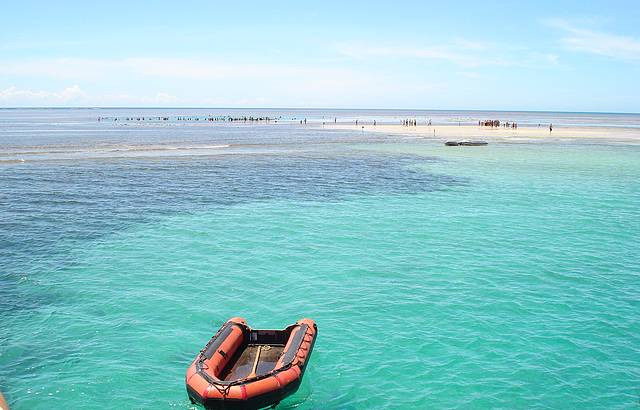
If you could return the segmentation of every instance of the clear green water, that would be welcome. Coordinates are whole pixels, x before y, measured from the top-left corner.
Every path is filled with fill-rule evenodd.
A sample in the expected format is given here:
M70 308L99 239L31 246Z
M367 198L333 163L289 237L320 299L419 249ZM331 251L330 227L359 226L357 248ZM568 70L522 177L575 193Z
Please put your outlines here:
M191 408L184 389L184 374L192 358L228 317L244 316L253 327L280 328L304 316L317 320L320 334L301 390L279 407L304 409L423 408L637 408L640 391L640 147L623 145L497 145L475 148L445 148L434 142L357 141L316 148L305 156L286 154L264 164L264 159L128 161L35 164L2 168L3 214L12 220L3 222L2 331L0 338L0 386L15 409L86 408ZM47 200L33 199L45 188L57 194ZM239 181L226 174L254 168ZM18 200L34 202L21 209ZM214 194L225 198L206 202Z

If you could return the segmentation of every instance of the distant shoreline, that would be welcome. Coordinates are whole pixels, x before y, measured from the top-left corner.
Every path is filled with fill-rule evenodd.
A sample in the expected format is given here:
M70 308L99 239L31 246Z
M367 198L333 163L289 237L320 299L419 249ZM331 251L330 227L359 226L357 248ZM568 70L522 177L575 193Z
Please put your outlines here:
M573 140L588 140L592 141L603 140L619 142L640 142L640 129L631 127L589 126L553 126L553 131L549 132L549 124L538 126L520 126L516 129L497 127L496 128L474 125L424 125L410 126L382 124L375 125L369 124L361 124L357 126L350 124L330 123L320 127L326 129L357 131L380 133L402 136L409 136L437 140L462 139L480 139L488 141L505 142L556 141L560 139Z

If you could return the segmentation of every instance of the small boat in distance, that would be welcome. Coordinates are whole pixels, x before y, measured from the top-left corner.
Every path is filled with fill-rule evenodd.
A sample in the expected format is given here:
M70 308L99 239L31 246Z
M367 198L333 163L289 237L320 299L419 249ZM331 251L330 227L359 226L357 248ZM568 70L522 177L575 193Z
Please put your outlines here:
M250 328L245 319L236 317L227 321L200 352L187 370L186 379L186 387L190 400L201 404L208 409L256 409L275 405L298 390L313 348L317 334L317 326L312 319L302 319L282 330L259 330Z
M447 146L483 146L488 145L488 142L479 140L464 140L460 141L446 141L445 144Z

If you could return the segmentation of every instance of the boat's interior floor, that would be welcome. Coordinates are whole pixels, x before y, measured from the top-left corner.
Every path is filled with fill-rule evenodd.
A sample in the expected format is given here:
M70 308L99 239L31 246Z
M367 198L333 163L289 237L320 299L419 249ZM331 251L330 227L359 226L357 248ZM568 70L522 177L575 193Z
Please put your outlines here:
M284 345L270 344L252 344L245 346L241 353L236 353L224 371L222 379L228 381L243 379L250 376L257 376L265 374L273 370L284 349Z

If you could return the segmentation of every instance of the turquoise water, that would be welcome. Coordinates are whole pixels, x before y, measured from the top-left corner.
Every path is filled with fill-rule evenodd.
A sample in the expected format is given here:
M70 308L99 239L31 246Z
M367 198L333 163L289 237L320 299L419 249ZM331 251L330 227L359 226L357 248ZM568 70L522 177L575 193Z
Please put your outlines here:
M640 146L596 144L493 144L487 147L445 148L439 142L293 127L174 128L141 132L92 125L95 134L47 133L30 141L9 143L12 152L40 152L33 160L0 163L0 317L0 388L15 409L86 408L191 408L184 387L184 374L192 358L227 318L240 315L254 327L280 328L304 316L317 320L319 337L301 390L278 408L636 408L640 397ZM144 153L133 158L116 154L95 158L105 145ZM148 146L159 142L181 152L176 156ZM77 158L58 158L51 151L72 150ZM19 127L8 120L5 137Z

